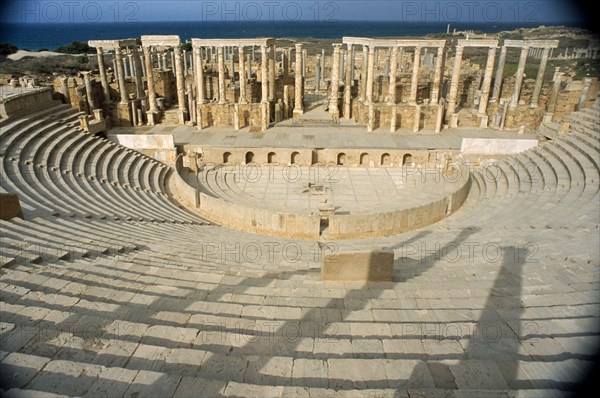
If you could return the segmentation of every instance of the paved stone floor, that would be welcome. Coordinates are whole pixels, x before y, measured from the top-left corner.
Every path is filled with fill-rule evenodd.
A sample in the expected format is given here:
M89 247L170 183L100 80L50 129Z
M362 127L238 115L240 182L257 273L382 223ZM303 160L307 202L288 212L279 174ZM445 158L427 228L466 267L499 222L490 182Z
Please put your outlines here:
M188 176L188 181L203 192L220 197L230 202L287 212L302 214L318 213L319 208L324 200L339 214L344 213L352 214L381 212L415 207L441 199L458 189L458 177L446 178L438 171L433 169L423 173L416 168L390 168L348 167L333 165L329 167L291 167L255 165L238 165L229 167L219 167L204 169L196 175L192 174ZM318 186L312 188L308 184Z

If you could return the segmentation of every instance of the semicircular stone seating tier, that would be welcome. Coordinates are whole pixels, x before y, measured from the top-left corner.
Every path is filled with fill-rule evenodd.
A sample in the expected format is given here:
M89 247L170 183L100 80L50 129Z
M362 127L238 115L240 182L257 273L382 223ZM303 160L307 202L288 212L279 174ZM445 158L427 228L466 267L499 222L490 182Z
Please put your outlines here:
M171 171L167 166L134 151L86 133L77 126L79 113L62 105L58 105L32 115L3 123L0 141L3 170L3 177L0 186L3 192L17 192L27 218L37 216L63 216L105 219L184 223L188 224L206 222L184 210L169 197L165 190L165 183Z
M167 175L162 166L129 150L83 134L74 125L77 114L58 106L24 119L3 122L1 136L3 171L2 190L19 193L27 217L2 222L1 323L0 369L4 390L11 394L29 393L81 396L109 395L114 396L346 396L563 396L576 389L593 362L599 334L598 194L600 126L597 107L572 114L570 132L553 137L535 149L473 168L473 184L466 203L450 217L418 230L373 241L365 240L332 242L296 241L240 232L202 222L171 203L162 188ZM388 246L395 252L393 283L320 282L320 252L373 247Z

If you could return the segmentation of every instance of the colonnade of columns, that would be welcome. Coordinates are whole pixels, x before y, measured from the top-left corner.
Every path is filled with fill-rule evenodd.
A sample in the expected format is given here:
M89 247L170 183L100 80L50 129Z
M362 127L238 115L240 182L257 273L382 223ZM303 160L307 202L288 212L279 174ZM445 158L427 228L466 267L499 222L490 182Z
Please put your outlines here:
M135 98L140 101L148 116L148 124L155 124L159 110L154 79L155 57L159 69L167 68L169 59L175 74L179 123L185 123L189 116L201 129L202 107L208 96L205 62L216 62L218 78L217 103L221 105L234 103L236 98L227 98L226 61L230 61L229 76L232 84L239 83L239 97L236 104L246 104L251 102L248 83L252 76L252 62L256 60L255 48L260 48L259 65L255 75L261 80L260 100L263 116L262 124L265 129L272 104L277 101L276 80L278 65L280 65L284 85L288 83L291 60L289 49L281 49L281 63L279 63L274 39L192 39L193 52L181 50L179 36L142 36L141 54L134 39L89 41L89 45L97 49L98 65L104 101L110 103L110 88L106 70L105 49L115 51L113 64L119 93L119 107L130 104L125 79L129 76L135 79ZM331 79L328 107L330 114L350 118L353 97L352 92L355 70L355 49L359 46L362 57L357 100L369 108L380 101L374 94L379 52L385 51L385 74L388 88L383 90L383 104L394 108L399 103L396 94L398 68L404 71L407 55L405 48L413 48L413 64L407 105L418 106L419 72L422 60L433 72L429 102L437 106L441 98L446 40L407 40L370 39L345 37L342 44L333 44ZM502 91L502 81L508 48L515 47L521 49L513 90L509 105L512 109L518 107L527 58L533 48L540 61L530 105L531 109L538 107L546 66L551 50L559 45L556 40L505 40L500 48L496 39L459 39L455 48L454 61L446 99L446 111L451 127L456 127L458 119L457 108L460 102L459 90L464 47L487 47L487 60L482 75L476 83L476 90L480 92L477 114L481 121L481 127L487 127L487 108L489 103L499 102ZM295 47L294 94L294 116L303 114L303 98L307 53L300 42ZM315 72L317 90L325 76L325 50L317 58ZM90 75L83 73L90 110L99 106L91 94L92 80ZM497 49L500 53L495 75L493 75ZM235 55L238 59L238 79L235 75ZM186 81L190 74L194 91L188 82L186 98ZM147 83L147 94L144 88L144 77ZM340 102L340 85L344 86L342 93ZM437 49L435 55L429 48ZM252 52L246 54L249 46Z

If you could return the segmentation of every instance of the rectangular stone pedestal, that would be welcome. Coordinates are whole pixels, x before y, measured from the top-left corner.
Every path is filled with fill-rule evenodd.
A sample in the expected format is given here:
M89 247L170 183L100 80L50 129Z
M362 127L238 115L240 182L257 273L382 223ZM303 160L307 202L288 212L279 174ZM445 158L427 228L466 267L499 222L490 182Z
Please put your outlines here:
M450 123L450 128L457 128L458 126L458 121L459 117L458 113L453 113L455 114L451 114Z
M323 260L322 271L322 280L339 281L392 281L394 253L391 249L384 249L365 251L359 251L345 252L326 255Z
M489 117L486 115L480 115L482 116L478 116L480 121L480 128L487 128L488 126Z

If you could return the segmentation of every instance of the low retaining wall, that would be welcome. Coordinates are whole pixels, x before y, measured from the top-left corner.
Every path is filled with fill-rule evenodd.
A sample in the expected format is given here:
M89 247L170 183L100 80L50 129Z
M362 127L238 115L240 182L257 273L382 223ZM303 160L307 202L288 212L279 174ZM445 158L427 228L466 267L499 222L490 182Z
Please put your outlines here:
M48 107L53 103L52 98L52 89L48 87L46 88L41 88L30 91L19 92L3 97L0 101L0 117L5 118L12 116L18 116Z
M451 194L438 200L416 207L411 208L379 213L348 215L333 215L329 217L329 226L327 233L327 239L348 239L376 237L393 235L402 233L432 224L445 218L462 206L469 192L471 183L470 174L466 167L460 167L461 173L459 184L459 188Z
M177 151L175 147L173 136L168 134L109 134L108 139L123 146L137 151L143 154L173 167L177 156Z
M538 139L497 139L475 138L462 138L461 152L465 154L499 155L508 155L520 153L538 145Z
M211 196L199 191L187 184L180 174L182 162L180 156L177 160L175 183L176 189L186 204L193 207L210 220L225 226L245 231L283 237L317 239L321 238L321 217L317 215L306 215L280 212L229 202L221 198ZM457 210L464 202L469 192L471 181L469 170L465 165L454 170L460 170L460 176L454 177L457 181L457 189L450 194L435 201L416 207L385 212L368 214L332 215L328 217L327 239L358 239L392 235L410 231L439 221Z
M178 155L176 159L175 164L174 182L179 196L184 202L184 203L193 208L197 208L199 205L199 192L195 188L191 186L183 179L181 175L183 167L183 159L182 155Z

